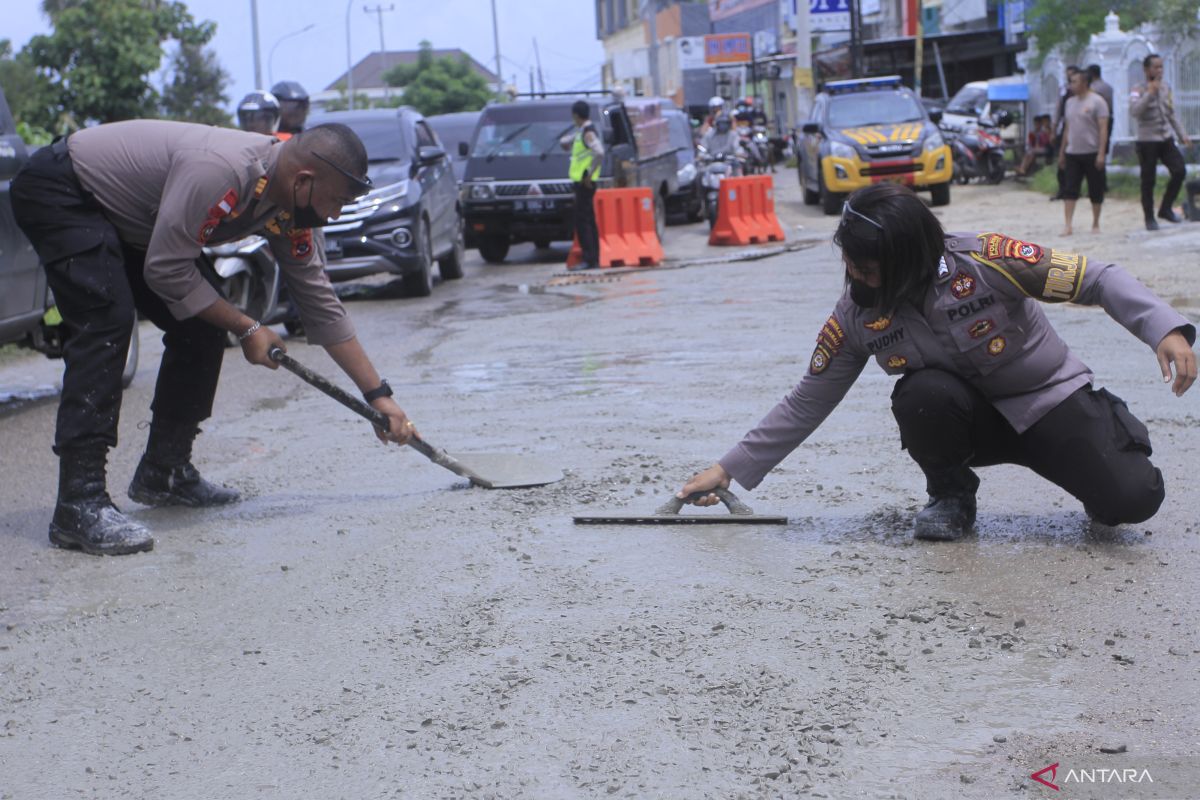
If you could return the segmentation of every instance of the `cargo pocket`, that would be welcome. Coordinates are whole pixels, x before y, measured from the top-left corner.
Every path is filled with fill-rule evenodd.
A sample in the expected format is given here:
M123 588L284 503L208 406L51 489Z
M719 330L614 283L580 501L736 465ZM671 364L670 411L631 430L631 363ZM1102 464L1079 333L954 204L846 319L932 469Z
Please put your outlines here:
M1152 455L1152 448L1147 427L1129 410L1125 401L1105 389L1101 388L1096 390L1096 394L1108 402L1112 409L1115 432L1115 443L1119 450L1126 452L1140 452L1148 456Z
M115 281L127 281L124 270L124 262L119 242L115 236L102 236L97 243L94 239L86 249L78 249L74 253L45 264L48 284L53 293L56 304L69 311L85 311L99 308L112 304L117 296Z

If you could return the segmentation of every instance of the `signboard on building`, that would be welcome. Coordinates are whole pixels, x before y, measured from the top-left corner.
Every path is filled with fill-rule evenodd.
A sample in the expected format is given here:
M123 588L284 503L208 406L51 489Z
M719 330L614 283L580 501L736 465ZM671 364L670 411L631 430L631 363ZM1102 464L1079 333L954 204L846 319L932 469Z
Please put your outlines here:
M747 63L751 61L751 41L749 33L735 33L733 34L709 34L704 37L705 47L705 55L704 59L707 64Z
M849 0L809 0L809 28L811 33L839 31L849 31L851 26L850 17Z
M702 69L706 68L706 58L705 37L701 36L694 37L682 37L676 40L678 64L681 70Z

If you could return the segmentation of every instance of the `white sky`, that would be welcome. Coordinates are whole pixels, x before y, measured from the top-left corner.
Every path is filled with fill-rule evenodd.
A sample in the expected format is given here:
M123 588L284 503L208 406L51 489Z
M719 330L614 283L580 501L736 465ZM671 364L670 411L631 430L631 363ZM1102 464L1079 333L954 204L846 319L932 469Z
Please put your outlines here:
M495 62L490 0L349 0L257 0L263 88L280 79L298 80L311 94L323 89L346 70L346 24L348 7L353 63L379 48L378 16L364 12L364 6L394 6L395 10L383 14L383 39L388 50L416 49L423 38L438 48L461 48L494 72ZM533 40L536 36L547 90L598 88L603 48L595 37L594 6L590 0L496 0L505 81L516 78L521 91L528 91L530 67L535 66ZM254 87L250 0L190 0L186 5L197 20L210 19L218 24L212 45L232 79L227 90L232 106ZM17 51L34 35L50 31L39 0L3 0L4 16L0 37L11 39ZM279 41L312 23L312 29Z

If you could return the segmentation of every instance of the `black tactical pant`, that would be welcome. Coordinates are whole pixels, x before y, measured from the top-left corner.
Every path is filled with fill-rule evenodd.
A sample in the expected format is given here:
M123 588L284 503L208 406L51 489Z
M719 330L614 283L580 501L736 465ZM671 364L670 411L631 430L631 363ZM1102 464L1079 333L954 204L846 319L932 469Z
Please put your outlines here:
M1183 184L1186 170L1183 157L1173 138L1165 141L1136 141L1136 150L1140 168L1141 201L1145 217L1150 220L1155 214L1153 195L1157 176L1157 165L1160 160L1167 169L1169 177L1159 208L1170 211Z
M81 187L63 141L37 151L13 180L11 193L16 220L38 253L63 321L65 367L55 441L55 452L99 446L115 447L122 393L121 377L131 336L135 329L135 310L164 331L164 350L152 406L156 419L194 425L210 417L224 350L224 331L198 318L175 320L163 300L148 287L143 276L145 252L123 243L93 196Z
M590 267L599 267L599 239L594 209L595 183L586 184L577 181L573 185L574 191L574 207L573 212L575 233L578 237L585 264Z
M1020 435L981 393L958 376L934 368L911 372L899 381L892 394L893 412L899 424L902 444L927 475L953 468L1011 463L1027 467L1076 497L1097 521L1110 525L1141 522L1155 515L1166 494L1161 473L1148 459L1152 452L1147 429L1119 398L1104 389L1080 388Z

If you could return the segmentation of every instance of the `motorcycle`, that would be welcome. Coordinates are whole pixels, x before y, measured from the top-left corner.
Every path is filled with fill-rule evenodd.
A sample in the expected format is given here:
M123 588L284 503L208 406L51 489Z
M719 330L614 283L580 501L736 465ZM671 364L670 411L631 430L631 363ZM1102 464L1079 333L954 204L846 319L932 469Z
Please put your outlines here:
M1006 152L1004 143L998 130L1012 123L1011 113L1004 111L994 120L981 117L975 127L966 129L947 125L941 128L944 136L951 148L953 158L955 180L964 185L974 178L990 184L998 184L1003 180L1006 170Z
M289 333L298 333L299 325L293 319L294 315L290 303L284 298L279 267L265 238L255 235L235 241L203 248L199 265L229 302L249 317L267 325L283 321ZM240 345L236 335L229 332L226 337L226 347L235 347Z
M735 177L742 174L742 160L737 154L727 153L710 154L701 146L698 150L701 170L700 180L705 196L705 211L710 229L714 226L718 216L720 192L720 184L726 177Z

